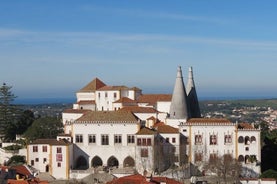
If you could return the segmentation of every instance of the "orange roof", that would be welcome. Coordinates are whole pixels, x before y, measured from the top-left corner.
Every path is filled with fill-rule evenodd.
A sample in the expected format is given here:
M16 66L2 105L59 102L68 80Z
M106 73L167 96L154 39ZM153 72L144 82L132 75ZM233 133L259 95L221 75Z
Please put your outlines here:
M94 91L99 89L100 88L104 86L106 86L106 84L99 79L97 78L96 78L93 80L80 90L78 91L81 92L94 92Z
M83 116L76 120L76 122L84 123L82 122L90 123L97 122L95 123L102 122L128 122L137 123L137 117L132 113L128 111L92 111L83 115Z
M131 184L158 184L162 183L169 184L183 184L180 182L176 181L176 180L165 177L156 177L148 178L143 176L139 174L134 174L136 175L132 175L119 178L113 180L109 182L106 183L109 184L122 184L126 183Z
M165 125L164 123L160 122L158 123L157 123L153 126L157 129L158 133L176 134L179 134L179 129L177 128L171 127L173 126Z
M138 97L138 102L141 103L147 103L153 105L157 103L159 101L171 101L172 95L170 94L144 94Z
M126 97L123 97L118 100L112 103L136 103L136 101Z
M238 125L238 129L255 129L251 124L243 122L244 123L239 123Z
M188 120L187 123L190 124L222 124L222 125L224 124L233 125L233 123L227 119L223 118L192 118Z
M118 111L130 111L134 113L155 113L159 112L155 109L150 107L146 107L132 106L128 106L124 107Z
M50 139L38 139L34 140L34 141L30 143L30 145L37 144L42 144L57 145L67 145L72 144L68 141L63 139L62 140Z
M156 134L156 131L152 129L145 127L141 128L136 134L137 135L152 135Z
M129 88L125 86L104 86L98 89L100 91L117 90L128 90Z
M91 104L95 104L95 100L83 100L76 102L80 105L86 105Z
M62 112L65 113L78 113L83 114L87 112L90 112L91 110L77 109L66 109Z

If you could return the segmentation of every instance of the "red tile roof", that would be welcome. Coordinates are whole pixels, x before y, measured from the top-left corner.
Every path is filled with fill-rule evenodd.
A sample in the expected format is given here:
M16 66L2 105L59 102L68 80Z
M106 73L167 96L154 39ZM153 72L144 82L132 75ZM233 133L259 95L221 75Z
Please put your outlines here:
M141 128L136 134L137 135L152 135L156 134L156 131L152 129L145 127Z
M96 78L93 80L84 87L78 91L81 92L95 92L95 90L97 90L102 87L107 85L99 79L97 78Z
M105 123L115 122L134 123L138 123L138 120L136 116L132 113L128 111L92 111L85 114L74 122L81 123L98 123L100 122Z
M144 94L138 97L138 103L147 103L151 105L155 105L158 101L169 101L170 103L172 96L171 94Z
M154 127L157 131L159 133L174 134L179 134L179 129L177 128L171 127L173 126L166 125L162 122L158 122L160 123L156 123L154 126Z
M255 129L251 124L243 122L244 123L239 123L238 125L238 129Z
M123 97L118 100L112 103L138 103L136 101L126 97Z
M118 111L130 111L134 113L157 113L159 112L155 109L150 107L146 107L132 106L128 106L124 107Z
M65 113L76 113L83 114L91 111L91 110L77 109L66 109L62 112Z
M98 91L103 91L114 90L118 91L123 90L128 90L129 88L125 86L104 86L100 88L99 87Z
M50 139L37 139L35 140L29 144L32 145L37 144L41 144L56 145L67 145L72 144L68 141L63 139L62 140Z
M119 178L113 180L109 182L106 183L109 184L158 184L162 183L169 184L183 184L180 182L176 181L176 180L165 177L157 177L147 178L139 174L135 174L137 175L132 175Z
M227 119L223 118L192 118L188 120L187 123L188 124L196 125L199 124L213 125L215 124L219 125L217 124L226 125L235 125L232 122Z
M80 100L82 101L78 101L77 104L82 105L95 104L95 100Z

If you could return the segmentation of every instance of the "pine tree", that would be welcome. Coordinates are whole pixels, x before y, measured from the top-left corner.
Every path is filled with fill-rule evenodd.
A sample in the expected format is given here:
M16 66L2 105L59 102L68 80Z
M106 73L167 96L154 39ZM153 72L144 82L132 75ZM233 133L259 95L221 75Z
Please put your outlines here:
M14 105L12 103L16 97L12 92L11 90L12 86L7 86L4 82L3 84L0 88L0 137L1 141L7 137L7 133L8 133L7 129L8 129L10 125L15 123L17 114L17 107Z

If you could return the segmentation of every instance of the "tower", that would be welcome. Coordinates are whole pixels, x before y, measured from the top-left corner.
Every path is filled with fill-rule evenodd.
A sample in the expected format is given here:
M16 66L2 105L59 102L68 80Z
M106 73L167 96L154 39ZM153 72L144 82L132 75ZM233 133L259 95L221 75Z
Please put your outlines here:
M186 119L186 120L190 117L187 102L187 96L183 80L182 71L180 65L177 70L177 75L173 92L172 97L170 109L169 114L170 114L169 118L172 119Z
M200 118L201 116L201 114L198 100L195 86L193 76L193 72L192 67L189 67L189 72L187 86L186 90L187 94L187 100L190 112L190 117L193 118Z

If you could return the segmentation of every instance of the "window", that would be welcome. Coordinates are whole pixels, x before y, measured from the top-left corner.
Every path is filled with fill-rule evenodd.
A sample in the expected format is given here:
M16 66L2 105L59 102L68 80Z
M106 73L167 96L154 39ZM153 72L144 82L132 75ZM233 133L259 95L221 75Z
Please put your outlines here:
M47 158L43 158L43 162L44 164L47 160Z
M57 147L57 153L62 153L62 148L61 147Z
M117 144L121 144L122 142L122 135L115 135L114 138L114 143Z
M166 141L166 143L169 143L169 138L167 136Z
M142 144L141 138L138 138L137 141L137 145L139 146L143 145Z
M43 152L47 152L47 146L43 146L42 149Z
M31 160L31 166L34 166L34 160Z
M203 155L202 157L202 153L195 153L195 162L199 162L202 161Z
M216 145L217 143L217 136L215 135L210 135L210 145Z
M128 144L136 142L135 141L135 136L133 135L127 135L127 142Z
M172 138L172 143L176 143L176 138Z
M151 146L151 138L147 138L147 146Z
M61 167L61 163L59 161L57 164L57 167Z
M251 143L255 143L256 142L256 138L253 136L251 136Z
M75 138L75 142L78 143L82 143L83 141L83 135L79 134L76 134Z
M245 151L249 151L249 147L245 147Z
M96 143L96 135L88 135L88 142L91 143Z
M225 144L227 144L230 143L228 144L232 143L232 136L230 135L226 135L225 134L224 139Z
M106 91L105 93L105 98L109 97L108 96L108 93Z
M63 158L62 154L56 154L56 161L58 162L62 162Z
M38 162L39 162L39 158L35 158L35 161Z
M245 145L249 145L250 144L250 140L249 136L246 136L245 139Z
M115 91L113 96L115 97L113 98L117 98L117 93Z
M105 134L106 135L101 135L101 144L104 145L109 145L109 136Z
M148 149L147 148L143 148L142 150L141 148L141 157L148 157Z
M98 98L102 97L101 96L100 91L98 94Z
M243 155L239 155L238 160L240 162L244 162L244 156Z
M144 146L148 145L147 144L146 138L143 138L142 141L142 145Z
M187 132L187 130L185 129L183 129L183 132Z
M244 139L241 135L238 139L239 144L240 143L243 143L244 141Z
M202 144L202 135L195 135L195 144Z
M38 146L33 146L33 152L38 152Z

